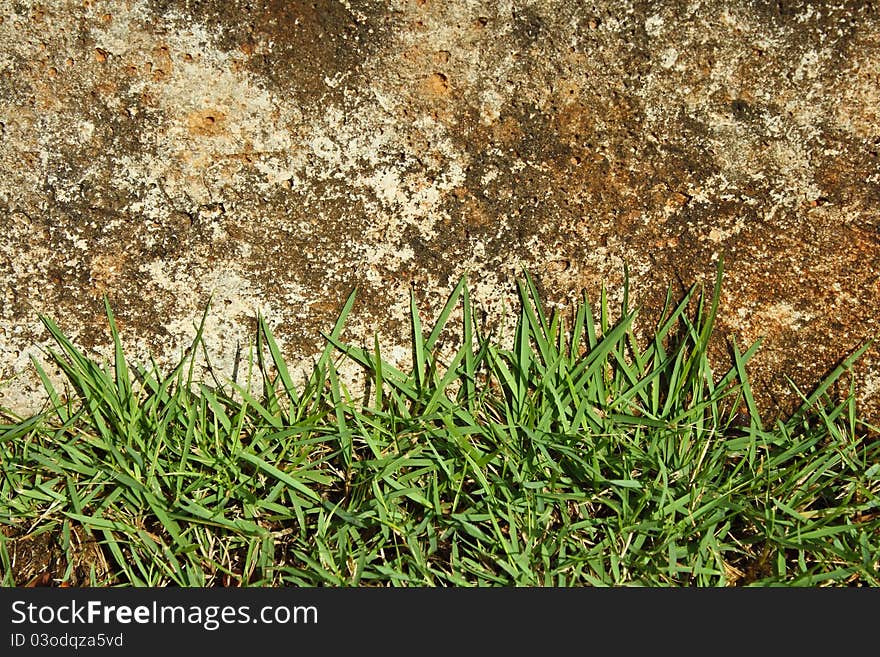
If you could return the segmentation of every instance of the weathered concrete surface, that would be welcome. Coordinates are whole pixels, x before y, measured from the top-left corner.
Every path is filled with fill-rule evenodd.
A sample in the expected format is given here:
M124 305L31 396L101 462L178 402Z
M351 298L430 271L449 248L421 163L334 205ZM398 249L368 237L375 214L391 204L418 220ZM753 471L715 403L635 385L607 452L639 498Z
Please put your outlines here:
M219 370L229 372L237 342L248 343L257 309L266 314L292 358L313 354L350 288L362 288L349 336L356 340L379 329L388 347L405 343L408 291L413 284L430 314L462 273L469 272L490 321L513 303L511 280L526 265L550 298L561 303L584 289L594 296L603 277L618 293L624 261L630 264L634 297L656 312L667 287L710 279L720 254L727 267L720 331L744 342L767 336L752 369L760 398L769 409L790 404L784 373L806 388L866 337L877 336L880 305L880 8L868 1L632 0L509 2L214 0L131 0L33 3L0 1L0 285L0 366L6 379L0 404L26 410L38 399L27 356L47 340L36 313L49 312L85 349L108 353L100 295L108 294L133 352L177 355L210 295L214 294L208 334ZM858 366L858 393L869 418L880 420L880 356L875 349Z

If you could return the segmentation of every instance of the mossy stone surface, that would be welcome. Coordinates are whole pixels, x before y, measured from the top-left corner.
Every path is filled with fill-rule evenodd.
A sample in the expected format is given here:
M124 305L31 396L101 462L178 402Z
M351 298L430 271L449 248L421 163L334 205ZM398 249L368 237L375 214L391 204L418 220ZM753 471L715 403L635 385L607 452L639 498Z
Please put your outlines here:
M406 358L408 293L414 287L429 319L462 274L468 273L488 327L515 304L513 279L526 266L550 301L564 303L586 290L592 300L604 279L617 300L625 262L645 321L659 313L668 285L678 292L697 280L711 283L718 257L727 265L718 334L745 344L764 335L764 346L751 364L756 394L769 411L794 403L785 375L806 389L865 339L878 336L880 296L880 5L867 2L636 1L450 2L148 1L54 2L5 2L0 9L0 344L1 404L19 410L36 408L43 397L27 361L47 339L36 314L49 312L80 345L110 355L101 296L108 295L133 355L151 351L170 362L188 342L207 301L213 298L207 334L216 370L227 373L252 337L256 312L265 314L294 364L313 355L351 287L361 290L349 335L366 339L377 329L388 352ZM857 391L866 416L880 422L880 354L874 349L857 366ZM720 368L730 364L722 339L715 355Z

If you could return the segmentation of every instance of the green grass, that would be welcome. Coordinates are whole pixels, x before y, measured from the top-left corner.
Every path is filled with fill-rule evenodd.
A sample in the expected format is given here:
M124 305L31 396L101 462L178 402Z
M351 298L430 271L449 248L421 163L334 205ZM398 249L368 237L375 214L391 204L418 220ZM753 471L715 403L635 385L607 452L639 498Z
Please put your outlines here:
M0 581L14 585L12 542L48 533L62 554L55 582L73 581L73 565L86 537L96 539L103 559L93 560L87 585L325 585L338 586L633 585L666 586L790 585L877 585L880 581L880 441L857 414L854 398L832 399L829 388L869 346L854 352L785 419L763 423L746 375L746 364L759 347L731 345L731 369L713 373L707 356L722 277L709 294L695 288L676 303L670 297L649 341L639 344L633 326L636 314L626 306L612 313L604 291L595 308L584 300L567 314L546 312L527 273L519 283L521 307L511 346L480 334L465 279L460 282L429 331L412 299L412 370L401 371L382 358L377 341L365 348L341 342L342 329L355 300L349 297L306 384L296 386L266 322L260 317L245 384L194 381L194 362L204 348L201 327L185 357L169 372L127 363L109 305L106 312L115 346L114 363L101 364L84 355L48 317L42 319L58 346L48 356L65 374L68 390L55 390L43 370L47 411L22 420L7 413L0 435ZM338 367L347 358L368 372L366 394L356 399L341 381Z

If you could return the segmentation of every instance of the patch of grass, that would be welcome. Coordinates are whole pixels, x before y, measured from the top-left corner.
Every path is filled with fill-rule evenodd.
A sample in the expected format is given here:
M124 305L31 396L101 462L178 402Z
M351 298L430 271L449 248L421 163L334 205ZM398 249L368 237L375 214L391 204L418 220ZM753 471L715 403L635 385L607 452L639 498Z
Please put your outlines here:
M257 586L282 585L380 586L591 585L704 586L755 585L877 585L880 581L880 446L857 416L853 394L837 402L827 390L868 346L855 352L808 396L794 415L766 427L751 392L745 365L759 347L731 345L732 365L727 372L713 373L707 357L722 279L720 266L712 294L693 288L677 304L670 298L649 342L639 343L632 326L637 313L625 306L613 314L604 291L595 309L585 299L568 315L546 312L527 273L519 283L521 307L512 345L504 346L479 332L465 279L457 285L430 331L425 328L412 298L412 369L402 372L382 357L378 344L357 347L340 340L355 294L348 299L306 384L296 386L267 323L260 317L247 379L242 385L198 382L193 376L196 354L204 348L201 326L187 355L169 372L127 363L110 307L106 311L115 348L114 363L101 364L84 355L48 317L42 319L58 346L49 356L65 374L70 390L56 390L40 367L49 410L25 419L6 416L0 443L0 582L20 585L13 557L17 543L50 534L58 550L55 583L104 585ZM368 373L367 395L356 399L340 380L338 367L348 358ZM446 334L459 335L447 363L439 355ZM85 566L80 552L86 543L100 548Z

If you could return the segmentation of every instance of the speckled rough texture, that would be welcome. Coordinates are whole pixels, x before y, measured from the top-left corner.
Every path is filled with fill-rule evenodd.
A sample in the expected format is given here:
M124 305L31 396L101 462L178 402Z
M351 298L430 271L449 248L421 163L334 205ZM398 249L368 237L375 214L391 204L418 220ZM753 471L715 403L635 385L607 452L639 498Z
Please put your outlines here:
M391 357L405 360L407 296L414 286L429 322L460 275L467 271L490 324L516 303L512 281L522 267L530 268L550 301L563 303L606 282L619 298L624 262L629 264L634 297L654 316L667 289L711 279L719 255L727 267L715 360L729 365L723 338L735 335L741 344L767 336L751 368L761 403L771 410L791 404L785 374L806 388L867 337L877 336L880 305L880 7L869 1L629 0L511 2L429 1L148 0L1 2L0 25L0 346L1 404L23 411L41 399L27 360L47 338L36 315L46 311L89 353L109 354L101 296L109 296L132 354L175 358L193 336L193 325L213 293L207 336L218 370L230 372L237 345L251 341L256 311L263 311L293 361L307 363L352 286L361 290L347 336L358 341L378 330ZM860 362L855 381L868 417L880 421L880 355L875 348Z

